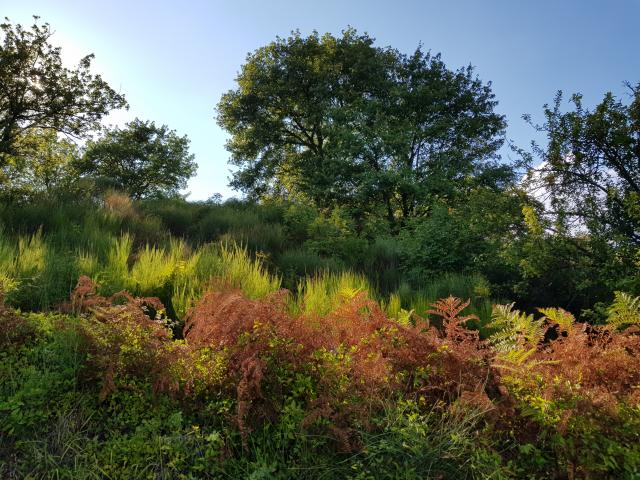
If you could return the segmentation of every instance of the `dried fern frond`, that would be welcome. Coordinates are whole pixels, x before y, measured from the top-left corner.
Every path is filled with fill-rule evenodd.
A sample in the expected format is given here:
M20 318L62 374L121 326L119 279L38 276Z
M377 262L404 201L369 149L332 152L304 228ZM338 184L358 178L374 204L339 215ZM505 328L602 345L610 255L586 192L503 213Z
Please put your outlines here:
M440 299L431 305L431 309L427 311L428 314L432 314L441 317L445 323L449 323L453 322L457 324L463 323L469 320L478 319L477 315L458 316L470 303L470 299L465 302L456 297L450 296L444 299Z
M548 320L552 323L559 325L560 329L568 333L572 333L574 329L575 317L569 312L561 308L556 308L551 307L547 308L538 308L538 311L545 316L540 320Z
M624 292L616 291L614 301L608 309L608 325L614 329L620 329L630 325L636 325L640 324L640 296L634 298L630 295Z

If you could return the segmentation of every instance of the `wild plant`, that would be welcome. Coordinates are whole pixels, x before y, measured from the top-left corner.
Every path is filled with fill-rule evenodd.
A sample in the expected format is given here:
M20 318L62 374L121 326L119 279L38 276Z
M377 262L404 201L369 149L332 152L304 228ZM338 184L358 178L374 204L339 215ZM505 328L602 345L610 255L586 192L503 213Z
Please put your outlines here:
M492 314L492 320L486 327L497 330L489 338L489 342L496 350L501 360L521 362L532 354L543 339L546 328L542 319L534 319L533 315L519 312L521 311L514 309L514 303L506 305L495 305ZM531 352L526 354L523 352Z
M630 295L624 292L616 291L613 303L609 306L607 313L607 325L614 330L620 330L631 325L640 325L640 296L634 298Z
M129 289L136 294L143 295L157 294L169 281L172 277L176 269L179 259L177 255L168 253L162 248L146 245L142 250L137 252L135 261L127 277L127 284Z
M313 315L322 316L326 315L354 297L357 294L361 292L370 293L372 289L364 276L347 271L338 273L325 272L314 277L307 277L298 284L298 293L297 304L293 308L299 312L303 312L308 315Z
M111 294L127 288L129 284L129 260L132 254L133 240L129 234L125 233L118 237L112 239L111 244L107 253L106 263L103 268L98 274L98 280L100 284L101 291L107 294Z
M237 245L232 245L220 244L220 258L219 271L214 273L219 277L233 287L239 288L251 299L256 299L264 297L280 289L281 279L268 273L263 263L260 259L251 259L246 249Z

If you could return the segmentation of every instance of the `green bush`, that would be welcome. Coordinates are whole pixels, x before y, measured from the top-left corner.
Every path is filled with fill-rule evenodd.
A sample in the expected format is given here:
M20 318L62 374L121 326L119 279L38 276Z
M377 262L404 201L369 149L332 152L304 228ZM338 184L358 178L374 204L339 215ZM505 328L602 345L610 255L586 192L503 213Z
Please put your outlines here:
M500 455L489 446L482 444L476 433L483 420L484 411L465 408L449 411L432 410L425 413L413 402L401 402L388 408L384 416L376 420L378 428L373 433L363 432L363 450L352 462L351 468L353 472L349 477L354 480L374 478L379 480L439 478L448 479L503 479L510 478L508 469L503 466Z

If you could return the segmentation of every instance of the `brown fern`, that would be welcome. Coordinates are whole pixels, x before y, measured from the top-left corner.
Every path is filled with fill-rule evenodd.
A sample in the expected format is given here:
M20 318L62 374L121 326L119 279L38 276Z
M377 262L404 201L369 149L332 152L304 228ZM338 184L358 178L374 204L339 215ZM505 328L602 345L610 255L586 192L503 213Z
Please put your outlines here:
M477 319L479 318L475 315L459 316L462 311L470 305L470 299L465 302L456 297L451 296L439 300L433 303L427 313L442 317L444 324L453 323L458 325L470 320Z

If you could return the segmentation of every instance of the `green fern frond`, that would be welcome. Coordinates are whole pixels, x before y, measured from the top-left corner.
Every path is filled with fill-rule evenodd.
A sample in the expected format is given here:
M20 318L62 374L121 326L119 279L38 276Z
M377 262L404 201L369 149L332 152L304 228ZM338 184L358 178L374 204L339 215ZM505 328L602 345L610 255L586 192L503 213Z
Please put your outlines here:
M525 365L531 356L535 353L536 349L534 347L529 349L517 349L506 352L501 353L498 355L498 359L504 362L511 364L515 366L520 366Z
M354 287L344 286L339 289L339 294L343 299L348 300L355 298L359 293L363 291L363 288L359 287Z
M620 329L630 325L640 325L640 296L635 298L625 292L616 291L615 294L614 300L608 310L608 325L614 329Z
M501 352L507 352L518 348L519 344L518 340L519 336L510 330L505 329L497 332L490 336L490 342L496 351Z
M414 313L413 309L409 311L405 310L406 309L401 308L399 312L397 312L396 318L397 322L404 326L408 326L411 325L411 320Z
M512 348L524 342L528 343L532 345L537 345L542 339L546 330L541 319L535 320L532 314L528 315L519 311L514 309L514 303L505 305L495 305L492 314L492 321L486 326L498 331L489 337L490 343L497 345L506 350L511 346Z
M559 324L560 329L572 334L574 328L575 318L571 313L561 308L556 308L550 307L548 308L538 308L538 311L545 316L540 320L548 319L551 323Z

